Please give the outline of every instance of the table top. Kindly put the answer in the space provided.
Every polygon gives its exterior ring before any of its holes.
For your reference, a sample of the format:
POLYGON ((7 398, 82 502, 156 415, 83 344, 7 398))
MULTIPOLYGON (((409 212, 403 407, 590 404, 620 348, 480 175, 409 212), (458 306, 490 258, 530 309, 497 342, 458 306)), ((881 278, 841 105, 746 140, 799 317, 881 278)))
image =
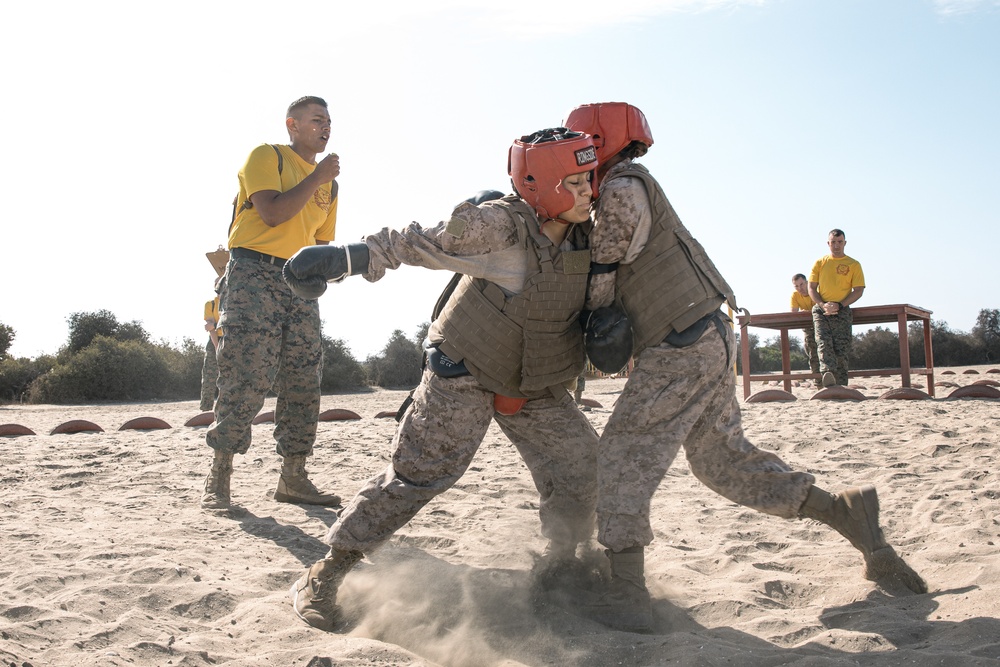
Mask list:
MULTIPOLYGON (((907 320, 930 320, 932 311, 916 306, 908 304, 881 305, 852 307, 854 325, 890 322, 896 322, 900 315, 905 315, 907 320)), ((797 327, 803 327, 812 321, 812 315, 810 311, 785 312, 742 315, 737 316, 738 324, 742 327, 750 326, 754 327, 778 329, 797 327)))

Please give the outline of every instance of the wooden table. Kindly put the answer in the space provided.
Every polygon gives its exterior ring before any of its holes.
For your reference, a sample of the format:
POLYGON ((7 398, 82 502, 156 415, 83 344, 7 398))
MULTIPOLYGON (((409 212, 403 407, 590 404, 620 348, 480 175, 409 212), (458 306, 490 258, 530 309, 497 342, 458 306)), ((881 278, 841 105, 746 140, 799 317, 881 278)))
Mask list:
MULTIPOLYGON (((785 391, 791 392, 791 379, 820 379, 822 374, 815 374, 810 371, 791 372, 788 329, 805 329, 812 321, 812 314, 808 311, 739 315, 737 319, 740 327, 741 351, 741 367, 745 400, 751 395, 751 381, 783 380, 785 391), (749 339, 747 331, 749 327, 765 328, 780 331, 782 373, 750 374, 749 339)), ((895 369, 861 370, 849 370, 849 377, 901 375, 903 387, 911 387, 910 374, 927 375, 927 391, 930 396, 934 396, 933 359, 931 337, 931 311, 908 304, 853 307, 853 325, 897 322, 899 335, 900 367, 895 369), (925 363, 925 368, 911 368, 909 351, 907 321, 919 320, 923 323, 925 363)))

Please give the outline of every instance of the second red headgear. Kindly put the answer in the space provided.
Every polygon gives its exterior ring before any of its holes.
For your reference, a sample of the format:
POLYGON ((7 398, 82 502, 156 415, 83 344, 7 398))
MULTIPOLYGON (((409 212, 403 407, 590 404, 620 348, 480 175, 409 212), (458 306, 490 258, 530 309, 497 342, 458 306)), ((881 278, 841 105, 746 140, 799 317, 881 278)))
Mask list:
POLYGON ((626 103, 615 102, 580 105, 571 111, 564 123, 567 128, 592 135, 600 163, 605 163, 634 141, 639 141, 649 147, 653 144, 652 134, 644 114, 636 107, 626 103))
POLYGON ((564 128, 551 128, 524 136, 514 141, 509 150, 508 169, 515 190, 521 198, 534 208, 541 221, 552 219, 575 206, 575 197, 562 186, 563 179, 574 174, 590 172, 593 197, 597 197, 596 169, 598 164, 595 147, 592 138, 583 133, 571 131, 564 128))

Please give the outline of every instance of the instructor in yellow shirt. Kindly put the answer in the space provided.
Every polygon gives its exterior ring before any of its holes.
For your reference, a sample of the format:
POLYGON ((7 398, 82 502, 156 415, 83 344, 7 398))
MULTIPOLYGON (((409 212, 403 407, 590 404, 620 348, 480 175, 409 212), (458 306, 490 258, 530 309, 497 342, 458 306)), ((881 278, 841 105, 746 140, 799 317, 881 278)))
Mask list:
POLYGON ((290 141, 287 145, 261 144, 251 152, 239 174, 239 193, 228 241, 230 258, 218 290, 220 298, 220 326, 226 330, 217 351, 219 378, 214 420, 205 438, 214 455, 201 504, 205 509, 224 509, 230 506, 230 482, 235 454, 246 454, 251 444, 252 421, 263 406, 268 391, 273 388, 277 395, 273 436, 283 463, 273 498, 279 502, 338 505, 340 497, 319 491, 307 475, 305 465, 313 451, 321 398, 322 352, 321 327, 318 300, 297 297, 281 277, 285 261, 303 247, 329 244, 335 237, 339 159, 334 152, 317 161, 317 155, 326 151, 331 134, 331 119, 325 100, 310 96, 294 101, 287 110, 285 123, 290 141))
POLYGON ((865 287, 865 278, 860 263, 845 254, 846 236, 841 229, 832 229, 828 235, 828 246, 831 252, 817 261, 812 268, 809 281, 809 293, 815 305, 812 310, 823 386, 848 385, 849 357, 853 340, 853 314, 850 306, 862 297, 865 287))

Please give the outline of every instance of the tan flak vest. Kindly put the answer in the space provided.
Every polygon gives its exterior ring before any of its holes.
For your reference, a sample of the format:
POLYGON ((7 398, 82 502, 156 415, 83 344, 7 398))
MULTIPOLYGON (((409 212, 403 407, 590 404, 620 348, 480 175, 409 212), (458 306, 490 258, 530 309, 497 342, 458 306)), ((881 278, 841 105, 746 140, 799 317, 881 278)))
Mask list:
MULTIPOLYGON (((582 331, 578 319, 584 304, 590 263, 590 250, 561 251, 540 231, 533 211, 519 198, 509 196, 503 200, 518 230, 519 242, 528 257, 528 268, 524 290, 510 297, 497 285, 482 279, 462 276, 439 316, 431 325, 428 338, 454 361, 463 361, 470 372, 483 386, 497 394, 517 398, 536 398, 577 377, 582 370, 584 357, 582 331)), ((579 234, 576 224, 569 234, 579 234)))
POLYGON ((659 185, 643 165, 634 164, 615 175, 611 178, 634 177, 643 180, 651 203, 652 223, 649 239, 634 262, 620 265, 617 270, 616 291, 630 320, 635 340, 633 354, 637 355, 647 347, 659 345, 671 331, 683 331, 703 317, 718 309, 724 301, 737 311, 735 297, 732 290, 699 243, 682 224, 659 185))

